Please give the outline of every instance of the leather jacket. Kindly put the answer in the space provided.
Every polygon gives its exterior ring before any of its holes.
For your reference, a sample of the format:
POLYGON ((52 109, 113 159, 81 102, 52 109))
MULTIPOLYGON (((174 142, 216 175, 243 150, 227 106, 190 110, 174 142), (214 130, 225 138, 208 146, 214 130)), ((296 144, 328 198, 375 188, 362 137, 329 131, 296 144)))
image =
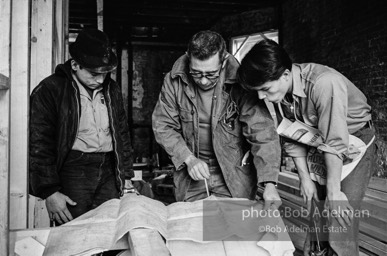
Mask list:
MULTIPOLYGON (((77 86, 71 75, 71 59, 65 63, 58 65, 55 70, 54 74, 44 79, 33 91, 30 98, 30 112, 29 161, 30 193, 43 199, 60 190, 61 186, 59 175, 64 162, 74 143, 78 129, 81 110, 80 99, 80 94, 77 86)), ((127 118, 124 110, 121 89, 108 75, 103 84, 103 91, 107 104, 111 131, 113 142, 115 169, 117 187, 120 191, 122 196, 125 183, 125 172, 128 177, 133 177, 132 162, 132 151, 127 118)))
MULTIPOLYGON (((236 59, 230 55, 226 60, 225 66, 220 73, 218 84, 215 88, 213 99, 213 106, 211 126, 212 132, 212 142, 215 154, 228 188, 232 196, 238 198, 255 198, 258 182, 272 181, 277 182, 280 165, 280 151, 279 137, 275 130, 273 120, 263 101, 259 101, 257 95, 244 91, 236 81, 236 71, 239 65, 236 59), (242 165, 242 159, 250 149, 252 164, 242 165)), ((187 56, 183 55, 175 63, 172 69, 166 76, 156 105, 152 117, 152 125, 156 140, 168 153, 176 169, 174 173, 175 192, 176 200, 181 202, 184 198, 191 180, 184 162, 187 156, 194 155, 198 158, 199 144, 199 120, 195 84, 191 77, 187 75, 189 70, 189 61, 187 56)))

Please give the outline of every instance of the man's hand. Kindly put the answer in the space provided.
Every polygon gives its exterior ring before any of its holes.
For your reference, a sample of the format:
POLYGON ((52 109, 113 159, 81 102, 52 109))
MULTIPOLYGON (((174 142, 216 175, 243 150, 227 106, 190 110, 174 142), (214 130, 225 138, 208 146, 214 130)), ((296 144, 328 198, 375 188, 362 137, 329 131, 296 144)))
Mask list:
POLYGON ((352 221, 354 212, 353 207, 349 204, 347 196, 343 193, 343 192, 340 191, 333 193, 328 193, 325 203, 324 208, 329 211, 327 212, 329 213, 328 217, 334 217, 343 228, 347 226, 351 226, 352 221))
POLYGON ((67 207, 67 203, 71 205, 76 205, 76 202, 72 201, 70 198, 63 194, 59 192, 56 192, 50 196, 46 198, 46 205, 49 216, 51 220, 55 220, 59 223, 62 224, 72 220, 73 218, 67 207))
POLYGON ((187 169, 190 176, 193 180, 200 180, 209 179, 210 177, 209 169, 207 164, 203 161, 199 159, 192 155, 185 160, 186 166, 187 164, 187 169))
POLYGON ((307 179, 301 179, 300 186, 300 193, 303 197, 304 204, 307 204, 307 209, 309 214, 311 211, 312 203, 312 199, 313 199, 317 202, 319 202, 319 198, 318 198, 316 186, 310 178, 305 178, 307 179))
POLYGON ((264 190, 263 195, 264 202, 264 206, 263 210, 269 210, 272 205, 277 210, 282 203, 282 202, 274 184, 270 183, 267 183, 264 190))

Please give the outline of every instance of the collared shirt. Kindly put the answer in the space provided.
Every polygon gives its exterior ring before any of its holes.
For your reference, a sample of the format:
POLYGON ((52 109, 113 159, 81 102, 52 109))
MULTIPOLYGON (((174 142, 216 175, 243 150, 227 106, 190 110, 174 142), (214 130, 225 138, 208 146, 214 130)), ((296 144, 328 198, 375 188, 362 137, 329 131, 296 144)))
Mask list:
MULTIPOLYGON (((304 122, 318 129, 325 140, 324 143, 334 151, 340 153, 345 152, 348 148, 349 134, 352 134, 365 125, 367 121, 371 120, 371 107, 367 104, 367 100, 364 94, 350 81, 344 76, 335 70, 323 65, 311 63, 293 64, 292 68, 293 82, 293 89, 292 93, 295 107, 295 112, 301 114, 304 122)), ((301 144, 287 143, 284 148, 288 154, 293 157, 301 157, 307 155, 307 148, 301 144)))
POLYGON ((109 152, 113 150, 112 145, 112 138, 110 130, 108 111, 102 90, 102 87, 94 90, 92 98, 83 86, 82 86, 74 74, 73 77, 77 84, 80 93, 81 109, 81 113, 79 122, 79 126, 75 142, 71 149, 89 153, 96 152, 109 152))

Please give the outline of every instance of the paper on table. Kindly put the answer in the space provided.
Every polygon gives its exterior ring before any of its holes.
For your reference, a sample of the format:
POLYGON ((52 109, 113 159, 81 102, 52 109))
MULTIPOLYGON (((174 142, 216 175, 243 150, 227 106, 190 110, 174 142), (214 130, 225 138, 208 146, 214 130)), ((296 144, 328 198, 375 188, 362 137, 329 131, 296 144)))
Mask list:
MULTIPOLYGON (((174 244, 174 241, 196 241, 200 244, 209 243, 203 241, 203 201, 208 200, 219 200, 213 196, 202 200, 190 203, 184 202, 175 203, 167 206, 160 202, 147 197, 134 194, 126 194, 121 200, 115 199, 106 202, 97 208, 62 226, 52 229, 49 236, 44 255, 89 255, 113 248, 120 249, 124 249, 128 248, 126 243, 120 248, 117 244, 121 241, 127 239, 126 234, 131 230, 137 228, 148 228, 157 230, 166 239, 168 243, 174 244)), ((228 236, 233 235, 233 228, 224 233, 228 236)), ((228 199, 232 203, 242 199, 228 199)), ((226 213, 229 209, 223 209, 226 213)), ((232 222, 226 224, 232 226, 232 222)))
POLYGON ((166 235, 166 223, 167 215, 166 208, 163 203, 143 196, 139 196, 135 194, 126 194, 121 200, 117 199, 113 199, 106 202, 94 210, 90 211, 66 224, 51 230, 44 255, 54 255, 58 256, 63 255, 80 255, 83 253, 89 253, 92 249, 94 253, 104 251, 113 248, 121 249, 114 247, 117 243, 129 230, 141 227, 157 229, 162 235, 166 235))

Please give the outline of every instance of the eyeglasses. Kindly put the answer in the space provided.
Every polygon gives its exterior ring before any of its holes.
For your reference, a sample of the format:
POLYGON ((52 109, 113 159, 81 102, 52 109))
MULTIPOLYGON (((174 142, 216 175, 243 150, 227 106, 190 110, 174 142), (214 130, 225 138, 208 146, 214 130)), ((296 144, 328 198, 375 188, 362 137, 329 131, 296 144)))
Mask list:
POLYGON ((221 65, 218 70, 212 72, 206 73, 195 71, 190 70, 189 73, 193 78, 200 79, 203 77, 204 77, 209 80, 214 80, 220 77, 220 71, 222 67, 221 65))

